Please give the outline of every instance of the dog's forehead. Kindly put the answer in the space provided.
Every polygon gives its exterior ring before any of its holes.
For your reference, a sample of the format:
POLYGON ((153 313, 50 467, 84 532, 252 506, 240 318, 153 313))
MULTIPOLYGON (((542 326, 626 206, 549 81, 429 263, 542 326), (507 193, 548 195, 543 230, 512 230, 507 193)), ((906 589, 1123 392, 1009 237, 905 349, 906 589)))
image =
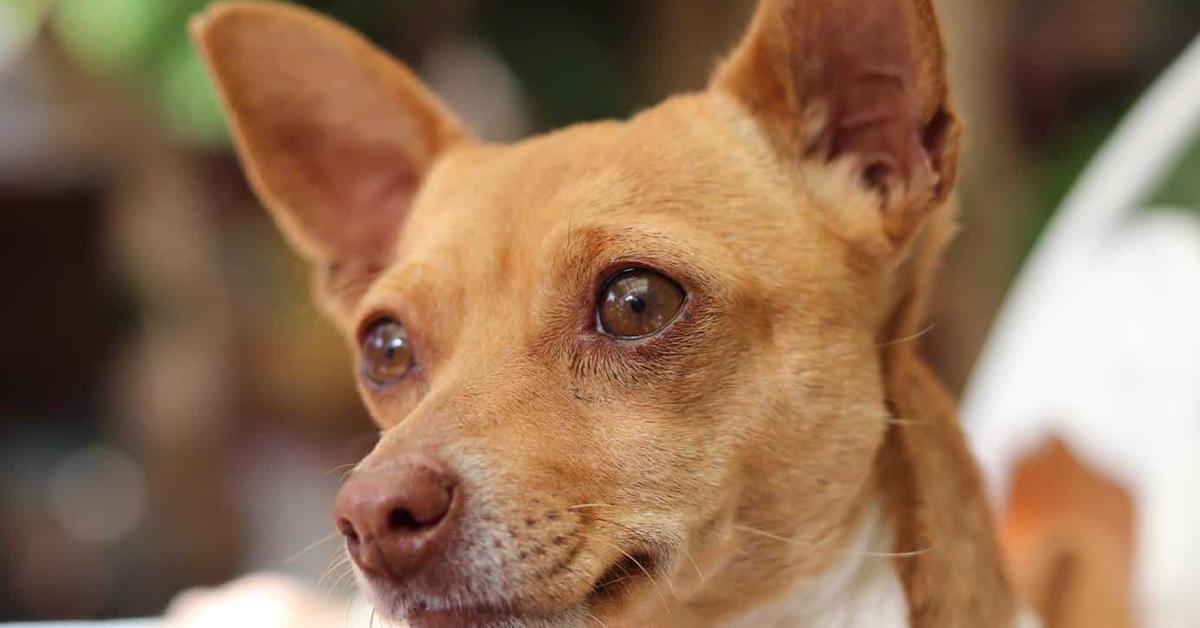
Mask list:
POLYGON ((604 278, 604 274, 625 263, 650 266, 680 280, 704 278, 705 291, 760 304, 765 312, 797 297, 811 303, 845 300, 855 281, 845 261, 846 244, 829 230, 781 162, 739 114, 707 95, 675 98, 626 122, 604 122, 576 126, 507 146, 475 145, 453 149, 431 171, 402 229, 394 260, 359 308, 365 313, 403 303, 401 315, 447 347, 473 317, 487 321, 478 329, 527 336, 541 321, 541 308, 604 278))
POLYGON ((728 104, 705 94, 674 98, 625 122, 602 122, 577 125, 508 146, 476 145, 453 150, 434 169, 416 200, 399 245, 397 259, 436 265, 458 251, 469 250, 469 257, 487 258, 479 252, 514 248, 532 257, 551 255, 569 233, 584 228, 623 230, 636 239, 639 230, 673 234, 680 239, 747 242, 759 237, 778 239, 781 225, 790 231, 810 229, 798 209, 798 199, 777 176, 778 162, 770 156, 765 141, 746 128, 728 104), (703 226, 702 234, 688 227, 703 226))

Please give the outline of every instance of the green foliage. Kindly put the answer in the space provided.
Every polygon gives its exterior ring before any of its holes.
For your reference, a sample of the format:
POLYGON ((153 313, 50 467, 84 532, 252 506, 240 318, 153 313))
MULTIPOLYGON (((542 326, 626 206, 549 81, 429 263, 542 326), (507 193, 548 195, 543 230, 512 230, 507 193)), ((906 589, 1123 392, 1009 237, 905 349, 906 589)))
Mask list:
MULTIPOLYGON (((187 20, 200 11, 212 0, 58 0, 51 17, 52 27, 68 53, 85 70, 103 78, 126 83, 133 92, 147 96, 157 108, 166 128, 179 140, 203 146, 222 146, 228 143, 227 130, 213 88, 187 35, 187 20)), ((314 0, 304 3, 362 29, 369 34, 387 26, 382 14, 404 4, 403 0, 384 2, 377 0, 314 0)), ((32 16, 36 8, 50 5, 49 0, 0 0, 17 6, 32 16)))
POLYGON ((221 146, 227 142, 228 132, 216 95, 208 79, 203 63, 186 40, 176 40, 157 64, 158 75, 155 82, 158 89, 157 99, 165 115, 165 124, 175 135, 195 144, 206 146, 221 146))
POLYGON ((20 51, 36 33, 44 14, 50 6, 50 0, 0 0, 0 66, 9 60, 11 56, 20 51))
POLYGON ((1200 213, 1200 137, 1187 152, 1183 155, 1177 166, 1152 199, 1155 205, 1191 208, 1200 213))
MULTIPOLYGON (((1022 245, 1021 257, 1027 254, 1057 208, 1104 143, 1118 125, 1131 102, 1123 106, 1114 104, 1094 109, 1046 138, 1044 146, 1035 159, 1032 168, 1035 195, 1033 204, 1037 211, 1029 215, 1030 219, 1019 227, 1018 240, 1022 245)), ((1189 151, 1179 160, 1166 180, 1144 203, 1148 206, 1162 206, 1192 208, 1200 213, 1200 137, 1189 151)))
POLYGON ((489 3, 480 17, 479 29, 485 38, 491 41, 515 74, 533 103, 542 129, 551 128, 583 120, 629 115, 633 100, 627 74, 622 66, 619 51, 627 47, 625 27, 629 21, 619 8, 621 3, 587 2, 560 2, 549 0, 529 0, 521 3, 489 3))
POLYGON ((5 14, 20 20, 25 23, 32 23, 36 22, 50 5, 50 0, 0 0, 0 8, 3 8, 5 14))
POLYGON ((157 107, 166 127, 181 140, 204 145, 223 145, 227 140, 224 124, 213 89, 203 71, 202 64, 186 36, 186 24, 189 17, 203 8, 209 0, 59 0, 52 17, 53 28, 67 51, 81 67, 102 77, 127 83, 134 91, 149 96, 157 107))
POLYGON ((158 0, 59 0, 53 16, 54 26, 64 46, 84 68, 103 75, 123 74, 144 65, 156 51, 157 39, 169 20, 171 3, 158 0))
MULTIPOLYGON (((543 129, 580 120, 625 115, 632 108, 631 88, 619 52, 624 47, 628 21, 621 3, 532 0, 484 4, 471 28, 490 41, 517 76, 532 101, 543 129)), ((161 114, 165 127, 183 141, 214 147, 229 141, 213 90, 186 35, 187 18, 203 9, 211 0, 59 0, 52 16, 52 26, 70 55, 86 70, 104 78, 125 83, 136 93, 149 96, 161 114)), ((421 4, 416 0, 308 0, 300 3, 345 22, 379 43, 393 37, 404 17, 421 4)), ((0 0, 34 5, 40 0, 0 0)), ((436 0, 425 0, 424 8, 435 6, 436 0)))

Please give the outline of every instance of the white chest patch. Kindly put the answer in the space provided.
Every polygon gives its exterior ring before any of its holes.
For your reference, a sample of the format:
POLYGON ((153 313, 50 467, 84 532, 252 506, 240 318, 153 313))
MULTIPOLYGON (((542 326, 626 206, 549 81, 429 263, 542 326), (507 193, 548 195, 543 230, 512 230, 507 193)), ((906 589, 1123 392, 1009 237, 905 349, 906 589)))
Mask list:
POLYGON ((874 628, 907 628, 909 624, 909 610, 903 589, 895 569, 892 555, 894 535, 890 526, 879 517, 878 508, 873 507, 857 536, 830 568, 816 579, 797 587, 780 600, 754 610, 727 624, 728 628, 789 628, 793 627, 852 628, 867 626, 874 628))

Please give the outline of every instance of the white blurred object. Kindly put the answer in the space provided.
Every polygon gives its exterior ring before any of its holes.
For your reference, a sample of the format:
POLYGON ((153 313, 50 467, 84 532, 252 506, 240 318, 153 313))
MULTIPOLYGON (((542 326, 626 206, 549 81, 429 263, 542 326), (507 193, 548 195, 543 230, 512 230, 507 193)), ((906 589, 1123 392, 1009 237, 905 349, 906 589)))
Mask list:
POLYGON ((332 596, 300 580, 273 574, 252 574, 214 588, 187 590, 172 601, 163 621, 153 628, 217 628, 229 626, 242 626, 258 628, 330 628, 340 626, 347 628, 398 628, 396 624, 376 617, 375 610, 359 596, 343 599, 332 596))
POLYGON ((162 621, 155 619, 131 619, 127 620, 83 621, 45 622, 11 623, 0 623, 0 627, 5 628, 160 628, 162 621))
POLYGON ((1015 462, 1055 432, 1091 465, 1112 475, 1131 490, 1137 509, 1135 587, 1143 626, 1180 628, 1200 626, 1200 422, 1200 221, 1195 212, 1142 209, 1145 197, 1159 184, 1200 129, 1200 42, 1199 38, 1146 94, 1094 160, 1054 218, 1022 272, 994 326, 962 401, 963 424, 998 504, 1015 462))

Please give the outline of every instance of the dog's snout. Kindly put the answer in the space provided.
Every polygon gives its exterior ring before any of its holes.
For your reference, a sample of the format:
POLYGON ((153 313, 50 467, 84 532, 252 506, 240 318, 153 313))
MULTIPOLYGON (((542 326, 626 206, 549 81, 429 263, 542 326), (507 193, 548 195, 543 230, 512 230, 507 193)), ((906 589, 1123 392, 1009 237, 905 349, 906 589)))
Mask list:
POLYGON ((440 460, 426 455, 412 454, 383 467, 356 471, 339 491, 335 504, 336 526, 346 539, 349 554, 358 566, 373 575, 400 579, 420 569, 424 563, 440 551, 451 531, 454 507, 459 495, 457 476, 440 460))

